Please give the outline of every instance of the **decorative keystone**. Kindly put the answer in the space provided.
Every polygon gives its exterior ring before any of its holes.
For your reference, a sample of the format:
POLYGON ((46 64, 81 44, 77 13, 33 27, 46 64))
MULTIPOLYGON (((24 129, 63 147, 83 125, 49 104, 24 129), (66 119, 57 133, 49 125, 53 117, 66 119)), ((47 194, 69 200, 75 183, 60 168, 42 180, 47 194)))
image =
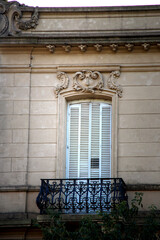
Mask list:
POLYGON ((80 91, 84 92, 94 93, 94 90, 102 90, 104 85, 102 76, 100 72, 96 71, 82 70, 84 71, 78 72, 76 73, 73 78, 73 89, 75 89, 77 91, 82 90, 80 91))

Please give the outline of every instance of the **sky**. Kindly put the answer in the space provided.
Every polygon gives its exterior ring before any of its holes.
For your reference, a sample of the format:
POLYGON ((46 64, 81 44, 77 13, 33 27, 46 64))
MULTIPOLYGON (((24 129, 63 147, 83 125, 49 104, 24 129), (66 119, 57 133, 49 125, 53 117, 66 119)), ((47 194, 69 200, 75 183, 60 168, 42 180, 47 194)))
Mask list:
POLYGON ((17 0, 19 3, 24 4, 30 6, 49 7, 81 7, 98 6, 124 6, 143 5, 160 5, 160 0, 17 0))

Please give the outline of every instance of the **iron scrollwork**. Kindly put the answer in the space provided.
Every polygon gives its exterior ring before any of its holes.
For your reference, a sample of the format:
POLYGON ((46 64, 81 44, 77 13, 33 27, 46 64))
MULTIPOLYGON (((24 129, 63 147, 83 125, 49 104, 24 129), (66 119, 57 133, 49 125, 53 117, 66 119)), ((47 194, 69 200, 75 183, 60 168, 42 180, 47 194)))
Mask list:
POLYGON ((37 205, 40 210, 41 214, 46 213, 47 208, 51 208, 56 211, 63 213, 96 213, 97 211, 102 212, 108 212, 113 209, 122 201, 127 201, 126 188, 125 184, 121 178, 104 179, 100 178, 101 179, 52 179, 46 180, 48 179, 42 179, 40 192, 37 198, 37 205))

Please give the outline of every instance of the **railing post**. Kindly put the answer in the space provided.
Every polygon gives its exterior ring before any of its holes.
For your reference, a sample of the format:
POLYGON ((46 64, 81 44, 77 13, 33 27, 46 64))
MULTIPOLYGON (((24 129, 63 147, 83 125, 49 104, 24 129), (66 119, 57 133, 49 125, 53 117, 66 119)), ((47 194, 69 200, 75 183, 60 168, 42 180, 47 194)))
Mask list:
POLYGON ((89 189, 90 185, 89 187, 90 182, 89 184, 89 179, 87 179, 87 184, 86 197, 86 213, 90 212, 89 211, 88 201, 89 199, 89 189))
POLYGON ((75 202, 76 188, 76 179, 74 179, 73 182, 73 192, 72 205, 72 212, 75 213, 75 205, 74 200, 75 202))
POLYGON ((103 184, 103 179, 101 179, 100 182, 100 212, 102 212, 102 198, 103 184))

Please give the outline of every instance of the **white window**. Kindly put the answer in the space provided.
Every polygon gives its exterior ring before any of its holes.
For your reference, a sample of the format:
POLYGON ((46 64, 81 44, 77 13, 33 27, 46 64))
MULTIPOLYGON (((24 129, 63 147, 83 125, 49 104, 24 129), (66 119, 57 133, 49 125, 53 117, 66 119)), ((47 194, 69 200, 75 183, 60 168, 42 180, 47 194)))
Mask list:
POLYGON ((108 103, 102 102, 98 101, 83 102, 77 103, 68 103, 67 120, 67 148, 66 177, 69 178, 111 178, 111 111, 111 105, 108 103))

